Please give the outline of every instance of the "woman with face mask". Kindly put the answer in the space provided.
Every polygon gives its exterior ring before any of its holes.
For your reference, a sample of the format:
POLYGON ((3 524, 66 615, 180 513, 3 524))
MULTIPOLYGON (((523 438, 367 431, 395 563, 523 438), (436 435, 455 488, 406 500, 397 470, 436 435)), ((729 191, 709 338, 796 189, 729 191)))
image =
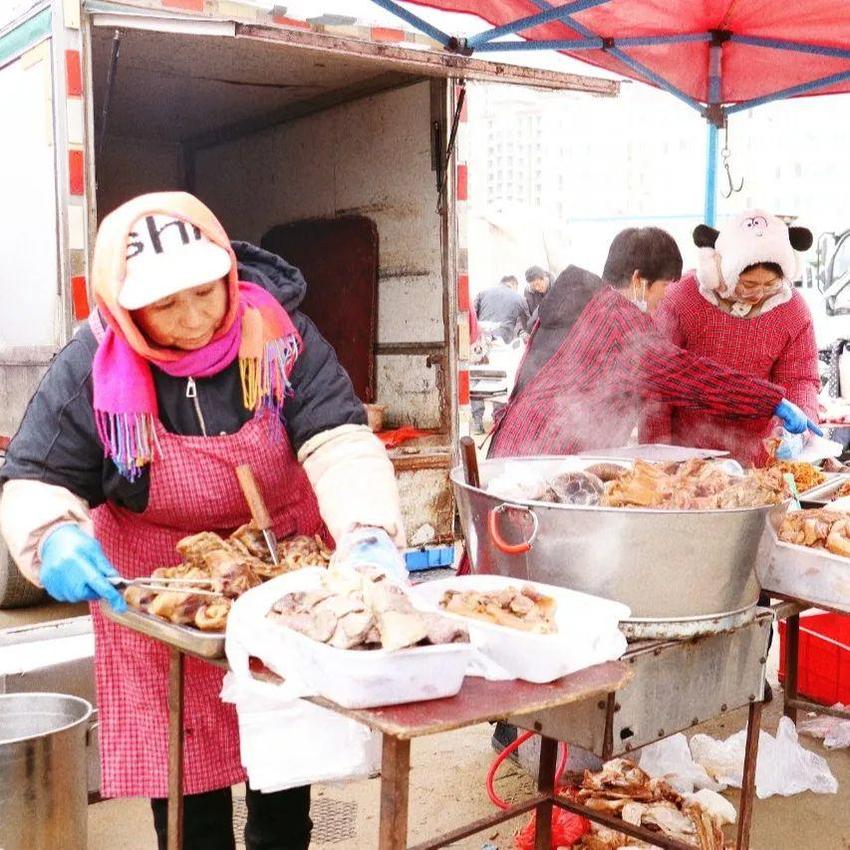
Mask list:
POLYGON ((532 335, 512 396, 495 428, 490 456, 562 455, 623 446, 649 405, 660 403, 692 412, 693 417, 722 416, 759 423, 760 428, 766 427, 774 415, 782 418, 789 431, 804 432, 810 423, 797 408, 784 399, 781 387, 742 371, 735 371, 675 346, 658 333, 651 316, 662 302, 669 284, 681 275, 682 259, 673 237, 658 228, 630 228, 614 237, 601 278, 572 266, 563 272, 542 305, 540 319, 532 335))
MULTIPOLYGON (((786 399, 815 420, 820 383, 817 366, 817 349, 812 318, 804 300, 791 286, 799 271, 799 251, 806 251, 812 244, 812 233, 804 227, 791 227, 768 213, 757 210, 738 215, 719 231, 702 225, 694 229, 694 242, 700 250, 699 267, 670 287, 656 318, 660 330, 671 342, 701 356, 780 386, 786 399)), ((761 465, 768 459, 763 441, 782 423, 769 419, 740 420, 717 412, 707 416, 666 406, 647 419, 642 436, 644 440, 727 450, 744 465, 761 465)), ((803 440, 785 433, 777 455, 792 458, 802 449, 803 440)))
MULTIPOLYGON (((354 538, 368 540, 372 558, 393 557, 404 539, 393 467, 382 445, 367 427, 365 411, 329 345, 298 307, 307 289, 301 273, 280 258, 246 243, 232 243, 211 211, 190 194, 173 192, 140 196, 116 209, 101 222, 95 246, 92 279, 98 310, 53 361, 9 447, 1 474, 0 522, 9 549, 24 575, 57 599, 69 602, 104 599, 118 611, 127 606, 109 580, 117 572, 130 579, 182 561, 174 546, 182 537, 208 530, 230 532, 251 518, 233 468, 247 462, 256 474, 278 536, 319 534, 343 547, 354 538)), ((168 650, 164 645, 111 622, 92 604, 104 797, 150 797, 159 847, 166 848, 168 769, 168 650)), ((244 781, 235 709, 220 700, 223 671, 190 658, 185 667, 184 843, 187 848, 234 850, 231 786, 244 781)), ((309 787, 264 794, 247 787, 247 849, 307 850, 311 832, 309 787)))

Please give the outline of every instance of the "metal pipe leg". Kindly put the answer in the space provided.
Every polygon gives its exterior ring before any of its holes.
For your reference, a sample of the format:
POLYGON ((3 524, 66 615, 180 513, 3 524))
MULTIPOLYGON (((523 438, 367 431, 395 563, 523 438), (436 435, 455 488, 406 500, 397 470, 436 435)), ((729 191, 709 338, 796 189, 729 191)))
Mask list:
POLYGON ((798 698, 798 668, 800 616, 796 614, 787 618, 786 623, 784 702, 784 714, 796 724, 797 716, 797 709, 792 702, 798 698))
POLYGON ((184 671, 184 654, 179 650, 171 647, 169 658, 168 710, 169 716, 168 779, 167 850, 183 850, 183 757, 184 735, 183 715, 184 671))
MULTIPOLYGON (((538 788, 540 792, 550 795, 554 795, 554 789, 558 747, 558 741, 541 735, 541 744, 538 779, 538 788)), ((551 827, 553 804, 550 798, 536 806, 535 831, 535 850, 550 850, 551 844, 551 827)))
POLYGON ((410 741, 383 734, 380 811, 379 850, 406 850, 407 844, 410 759, 410 741))
POLYGON ((738 821, 738 829, 736 845, 736 850, 748 850, 749 846, 753 804, 755 793, 756 770, 763 701, 757 701, 750 704, 748 716, 747 735, 738 821))

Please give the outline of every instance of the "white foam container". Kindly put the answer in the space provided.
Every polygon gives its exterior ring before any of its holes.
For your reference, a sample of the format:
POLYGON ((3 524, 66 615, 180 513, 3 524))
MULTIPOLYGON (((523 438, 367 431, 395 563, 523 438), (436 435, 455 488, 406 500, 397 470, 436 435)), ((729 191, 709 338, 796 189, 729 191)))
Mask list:
POLYGON ((469 673, 493 680, 520 679, 534 683, 545 683, 596 664, 620 658, 627 648, 627 640, 619 628, 619 621, 629 618, 631 611, 626 605, 591 595, 551 585, 494 575, 470 575, 423 583, 415 586, 410 594, 415 604, 463 622, 467 626, 476 655, 469 673), (508 587, 530 586, 540 594, 554 598, 557 604, 554 618, 558 631, 550 635, 531 633, 444 611, 438 605, 446 590, 496 592, 508 587))
POLYGON ((322 696, 346 708, 370 708, 453 696, 460 690, 465 675, 473 660, 473 649, 469 642, 395 650, 343 650, 318 642, 268 619, 266 615, 276 601, 288 593, 319 588, 325 569, 307 568, 277 578, 245 593, 234 605, 228 619, 225 648, 228 659, 235 672, 246 675, 249 656, 257 657, 270 669, 285 679, 284 688, 293 696, 322 696))

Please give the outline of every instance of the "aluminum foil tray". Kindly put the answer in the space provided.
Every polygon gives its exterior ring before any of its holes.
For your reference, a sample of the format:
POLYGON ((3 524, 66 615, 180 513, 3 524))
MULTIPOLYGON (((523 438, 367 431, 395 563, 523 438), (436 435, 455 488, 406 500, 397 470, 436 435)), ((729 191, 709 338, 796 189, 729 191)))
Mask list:
POLYGON ((123 613, 117 613, 110 608, 108 604, 102 601, 101 610, 107 619, 193 655, 208 659, 219 659, 225 657, 225 633, 213 632, 204 632, 192 627, 173 624, 155 616, 130 609, 123 613))
POLYGON ((782 517, 774 517, 769 522, 769 533, 773 544, 769 557, 757 566, 757 574, 765 593, 794 599, 838 612, 850 613, 850 559, 840 557, 827 551, 783 542, 779 540, 777 533, 782 517))

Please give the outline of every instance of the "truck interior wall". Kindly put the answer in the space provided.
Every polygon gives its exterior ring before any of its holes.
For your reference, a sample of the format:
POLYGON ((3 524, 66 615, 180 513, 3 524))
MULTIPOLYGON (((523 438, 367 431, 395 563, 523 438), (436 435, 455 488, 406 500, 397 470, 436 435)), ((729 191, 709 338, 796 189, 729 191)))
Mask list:
POLYGON ((307 219, 363 214, 376 222, 379 240, 379 291, 376 377, 378 403, 387 406, 385 420, 389 426, 408 424, 435 429, 446 427, 441 353, 445 351, 440 217, 436 211, 436 178, 431 159, 431 83, 418 83, 351 101, 197 153, 195 164, 195 192, 215 211, 232 237, 258 242, 271 227, 307 219))
POLYGON ((109 135, 101 157, 97 163, 97 204, 98 218, 101 219, 116 207, 139 194, 152 191, 184 188, 182 170, 182 149, 179 144, 136 139, 130 137, 109 135))

